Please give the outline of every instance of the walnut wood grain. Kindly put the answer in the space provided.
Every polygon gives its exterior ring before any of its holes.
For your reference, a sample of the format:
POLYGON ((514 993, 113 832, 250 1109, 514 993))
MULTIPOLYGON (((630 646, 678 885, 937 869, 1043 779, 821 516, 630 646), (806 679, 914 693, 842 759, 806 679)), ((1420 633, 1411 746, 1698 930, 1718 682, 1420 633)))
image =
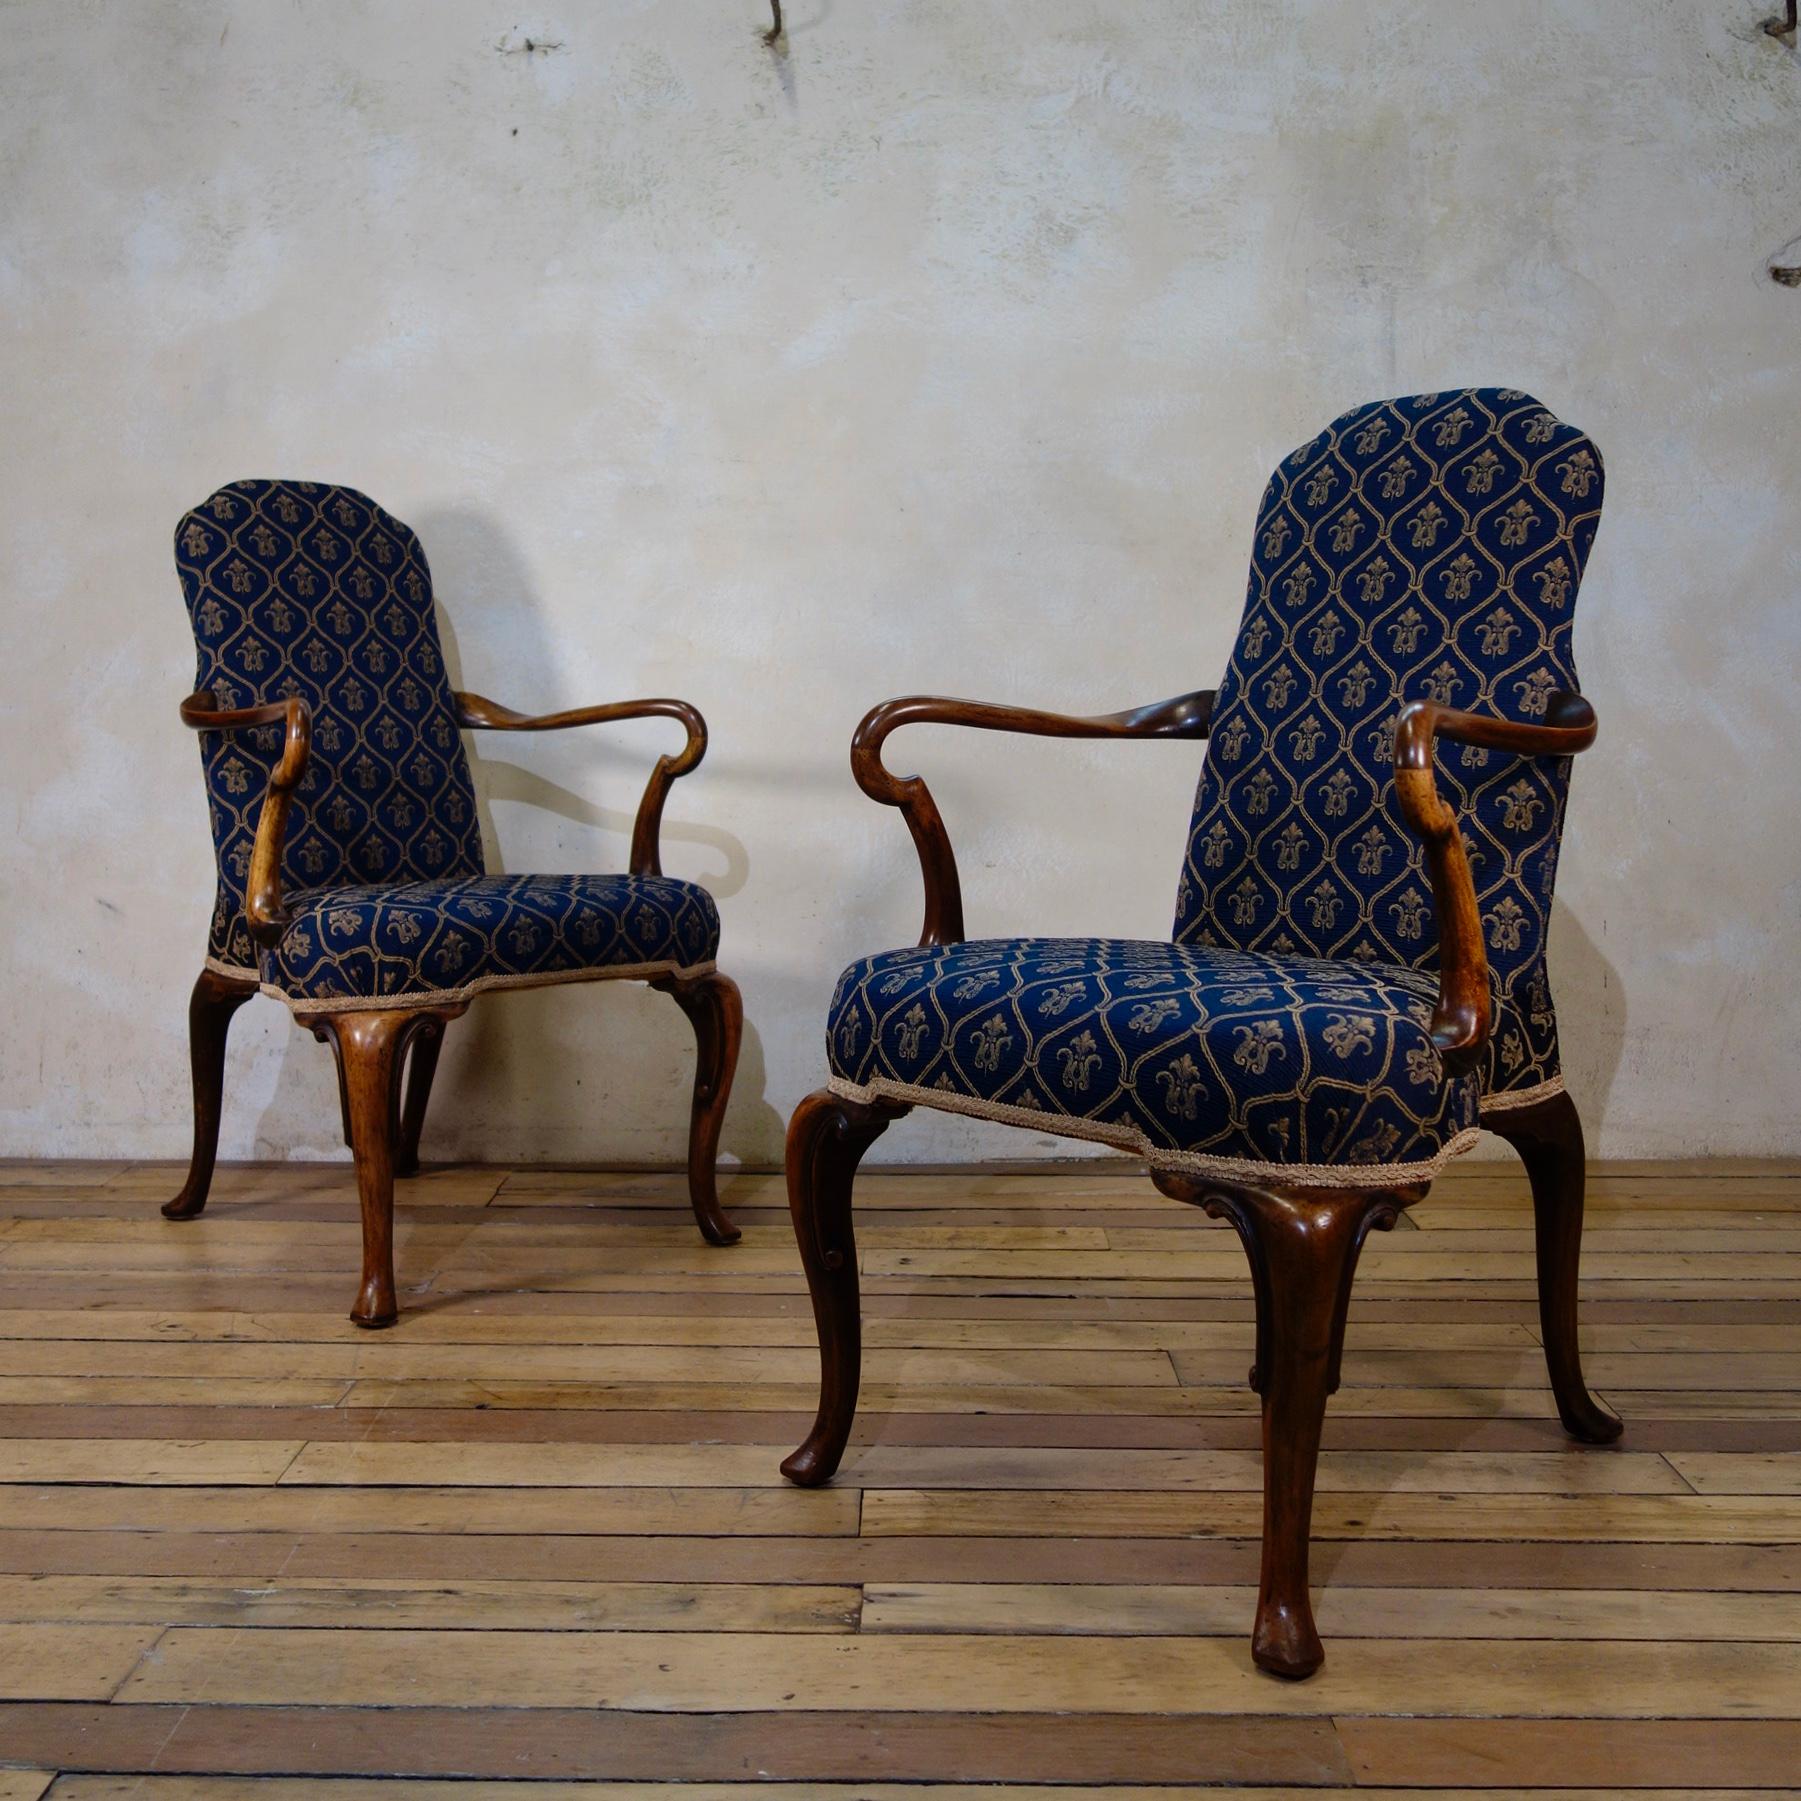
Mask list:
POLYGON ((1252 1647, 1254 1662, 1274 1674, 1297 1679, 1314 1673, 1325 1658, 1312 1615, 1309 1562, 1313 1493, 1327 1398, 1339 1387, 1346 1316, 1357 1256, 1370 1229, 1392 1229, 1404 1198, 1366 1190, 1284 1193, 1237 1190, 1211 1193, 1202 1204, 1210 1215, 1229 1218, 1247 1249, 1256 1297, 1257 1352, 1249 1383, 1262 1399, 1264 1506, 1260 1584, 1252 1647))
POLYGON ((1325 1655, 1313 1619, 1309 1573, 1313 1494, 1327 1399, 1339 1388, 1348 1305, 1358 1254, 1371 1229, 1391 1230, 1402 1208, 1425 1196, 1426 1184, 1362 1190, 1246 1188, 1154 1171, 1153 1180, 1161 1192, 1230 1222, 1245 1248, 1254 1284, 1256 1335, 1249 1385, 1261 1397, 1264 1501, 1261 1571, 1252 1647, 1254 1662, 1273 1674, 1300 1679, 1319 1669, 1325 1655))
POLYGON ((436 1016, 428 1016, 428 1023, 413 1039, 408 1055, 398 1139, 395 1154, 395 1175, 402 1177, 416 1176, 420 1169, 419 1148, 423 1125, 444 1036, 444 1021, 436 1016))
POLYGON ((182 701, 180 708, 181 721, 197 730, 235 730, 283 725, 286 729, 282 754, 270 777, 255 836, 245 891, 245 914, 250 935, 261 945, 277 946, 291 921, 282 903, 280 878, 287 820, 293 792, 303 777, 311 749, 312 716, 308 702, 298 697, 241 709, 221 709, 212 690, 198 690, 182 701))
POLYGON ((673 781, 697 767, 705 755, 709 736, 701 713, 687 702, 669 698, 651 698, 583 707, 545 715, 525 715, 472 692, 456 692, 453 697, 458 722, 463 728, 514 731, 546 731, 639 718, 664 717, 680 721, 688 735, 679 753, 660 755, 650 774, 633 824, 629 867, 634 875, 661 875, 659 838, 662 814, 673 781))
POLYGON ((1439 990, 1430 1031, 1447 1069, 1471 1068, 1492 1031, 1492 1008, 1489 972, 1473 880, 1457 812, 1439 794, 1433 750, 1437 737, 1525 756, 1568 756, 1594 743, 1598 725, 1591 706, 1580 694, 1564 691, 1549 696, 1545 724, 1524 723, 1475 715, 1421 700, 1408 704, 1397 719, 1393 748, 1397 798, 1404 817, 1421 840, 1433 895, 1439 940, 1439 990))
POLYGON ((1212 691, 1199 691, 1116 714, 1086 717, 943 697, 916 696, 891 699, 872 709, 859 724, 853 739, 850 764, 859 787, 876 802, 900 808, 919 854, 925 890, 925 913, 920 945, 956 943, 965 937, 961 890, 954 852, 943 820, 924 780, 917 775, 897 776, 884 765, 881 752, 889 734, 907 724, 945 724, 1045 737, 1204 739, 1208 734, 1214 697, 1212 691))

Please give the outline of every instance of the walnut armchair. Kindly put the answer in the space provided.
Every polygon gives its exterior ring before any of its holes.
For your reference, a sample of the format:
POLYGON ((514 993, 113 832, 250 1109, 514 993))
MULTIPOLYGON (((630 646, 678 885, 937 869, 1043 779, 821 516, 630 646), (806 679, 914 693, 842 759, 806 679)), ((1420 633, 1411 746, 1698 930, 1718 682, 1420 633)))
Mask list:
POLYGON ((305 482, 241 481, 221 489, 179 523, 175 556, 196 639, 199 674, 180 717, 199 733, 219 878, 207 953, 189 1005, 195 1139, 187 1183, 161 1211, 179 1221, 204 1209, 216 1158, 227 1032, 234 1012, 258 990, 279 999, 336 1054, 345 1139, 355 1159, 363 1228, 363 1274, 350 1318, 376 1328, 397 1318, 392 1226, 394 1178, 417 1172, 420 1137, 445 1027, 482 991, 634 977, 672 995, 691 1023, 699 1049, 690 1120, 688 1175, 693 1213, 706 1240, 724 1246, 740 1237, 715 1195, 715 1156, 742 1031, 738 988, 716 966, 718 912, 704 888, 661 873, 658 830, 671 783, 700 764, 708 741, 701 714, 681 700, 647 698, 534 717, 450 688, 439 643, 428 566, 413 531, 353 489, 305 482), (672 718, 685 729, 684 747, 656 760, 637 812, 625 875, 499 875, 487 873, 462 729, 539 731, 641 718, 672 718))
POLYGON ((1270 1672, 1302 1678, 1323 1662, 1308 1586, 1309 1523, 1325 1406, 1337 1383, 1352 1277, 1363 1239, 1424 1197, 1433 1175, 1488 1127, 1524 1157, 1534 1197, 1543 1337, 1558 1410, 1572 1436, 1604 1444, 1622 1427, 1587 1391, 1578 1359, 1576 1299, 1585 1171, 1580 1121, 1561 1078, 1544 949, 1571 757, 1596 736, 1570 657, 1570 613, 1601 508, 1601 460, 1589 440, 1517 390, 1468 390, 1371 404, 1348 413, 1277 468, 1263 499, 1241 632, 1221 689, 1094 719, 923 697, 885 702, 858 727, 851 767, 866 794, 903 812, 924 869, 925 923, 918 946, 860 959, 840 977, 827 1024, 829 1082, 796 1108, 786 1144, 791 1209, 821 1342, 822 1390, 816 1425, 782 1470, 804 1486, 829 1480, 844 1453, 858 1394, 861 1334, 851 1192, 859 1159, 890 1123, 918 1104, 1108 1144, 1143 1156, 1160 1191, 1230 1220, 1248 1253, 1257 1307, 1252 1387, 1262 1399, 1265 1511, 1253 1659, 1270 1672), (956 865, 945 826, 923 781, 888 771, 883 746, 899 726, 927 721, 1049 736, 1207 740, 1170 942, 966 937, 956 865))

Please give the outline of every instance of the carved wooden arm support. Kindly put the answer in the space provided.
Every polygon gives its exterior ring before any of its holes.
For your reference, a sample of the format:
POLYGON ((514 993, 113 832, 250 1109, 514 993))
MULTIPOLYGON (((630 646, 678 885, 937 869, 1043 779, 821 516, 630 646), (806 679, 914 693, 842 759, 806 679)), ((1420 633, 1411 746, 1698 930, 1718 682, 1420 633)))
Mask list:
POLYGON ((240 709, 221 709, 212 690, 198 690, 180 703, 181 721, 197 730, 234 730, 286 724, 283 754, 271 774, 257 825, 245 890, 245 912, 249 931, 256 942, 270 948, 279 943, 290 922, 282 903, 280 873, 291 796, 303 776, 311 749, 312 716, 308 702, 297 697, 240 709))
POLYGON ((630 851, 630 868, 633 875, 661 875, 659 839, 662 814, 672 782, 696 767, 703 758, 708 742, 706 724, 697 709, 685 702, 665 697, 627 701, 534 716, 521 714, 477 694, 460 692, 453 694, 458 724, 465 728, 516 731, 543 731, 647 717, 665 717, 679 720, 687 731, 687 742, 676 755, 661 754, 648 779, 634 822, 630 851))
POLYGON ((1566 756, 1592 745, 1598 726, 1592 707, 1581 695, 1562 690, 1549 696, 1544 725, 1477 716, 1424 701, 1409 703, 1398 716, 1394 744, 1395 778, 1400 809, 1422 842, 1435 905, 1440 944, 1439 994, 1432 1021, 1432 1038, 1449 1070, 1470 1068, 1490 1035, 1492 1022, 1489 971, 1471 870, 1456 811, 1439 795, 1434 768, 1434 744, 1437 737, 1528 756, 1566 756))
POLYGON ((882 763, 882 746, 891 732, 906 724, 933 723, 1050 737, 1205 739, 1209 730, 1214 694, 1206 690, 1109 716, 1079 717, 1000 705, 936 697, 900 697, 878 705, 863 718, 852 740, 851 763, 856 782, 871 799, 901 809, 919 855, 925 887, 925 918, 920 945, 955 943, 965 937, 960 885, 954 853, 940 813, 922 777, 893 775, 882 763))

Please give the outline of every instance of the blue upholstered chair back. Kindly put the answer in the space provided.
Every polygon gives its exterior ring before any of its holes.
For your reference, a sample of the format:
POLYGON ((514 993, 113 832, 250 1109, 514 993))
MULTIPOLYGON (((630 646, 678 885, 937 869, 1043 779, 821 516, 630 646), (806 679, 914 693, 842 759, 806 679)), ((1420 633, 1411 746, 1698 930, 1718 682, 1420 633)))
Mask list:
MULTIPOLYGON (((473 790, 436 626, 429 569, 414 532, 355 490, 324 484, 259 480, 228 484, 183 518, 176 532, 176 560, 198 647, 196 688, 213 690, 223 708, 301 697, 314 709, 312 753, 290 817, 282 873, 284 891, 482 874, 483 858, 473 790)), ((270 771, 281 754, 282 731, 276 729, 200 733, 218 868, 218 895, 209 942, 210 957, 232 966, 253 967, 256 959, 242 911, 250 853, 270 771)))
MULTIPOLYGON (((1347 413, 1277 467, 1260 505, 1244 620, 1216 708, 1179 891, 1175 938, 1220 946, 1428 967, 1437 962, 1430 893, 1419 846, 1397 808, 1391 762, 1395 720, 1404 702, 1426 698, 1488 717, 1541 720, 1552 691, 1577 687, 1570 640, 1574 600, 1598 522, 1604 484, 1600 455, 1584 435, 1517 390, 1475 389, 1376 402, 1347 413)), ((1491 967, 1502 992, 1527 984, 1527 1009, 1551 1020, 1542 962, 1568 777, 1568 760, 1531 759, 1442 742, 1439 751, 1441 789, 1463 818, 1491 967)))

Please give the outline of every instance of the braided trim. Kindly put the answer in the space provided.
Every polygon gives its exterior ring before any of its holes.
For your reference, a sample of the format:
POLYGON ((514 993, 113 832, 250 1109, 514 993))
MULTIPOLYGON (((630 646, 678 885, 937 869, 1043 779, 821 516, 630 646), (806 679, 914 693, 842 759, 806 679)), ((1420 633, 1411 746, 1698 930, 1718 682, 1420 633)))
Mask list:
POLYGON ((877 1078, 866 1087, 835 1076, 828 1079, 827 1089, 841 1098, 864 1105, 883 1100, 947 1111, 1062 1136, 1100 1143, 1144 1158, 1152 1169, 1254 1185, 1267 1185, 1278 1178, 1284 1185, 1353 1188, 1411 1185, 1431 1180, 1448 1161, 1475 1146, 1480 1130, 1473 1126, 1458 1132, 1432 1160, 1384 1164, 1286 1164, 1181 1151, 1154 1145, 1135 1128, 1053 1114, 877 1078))

